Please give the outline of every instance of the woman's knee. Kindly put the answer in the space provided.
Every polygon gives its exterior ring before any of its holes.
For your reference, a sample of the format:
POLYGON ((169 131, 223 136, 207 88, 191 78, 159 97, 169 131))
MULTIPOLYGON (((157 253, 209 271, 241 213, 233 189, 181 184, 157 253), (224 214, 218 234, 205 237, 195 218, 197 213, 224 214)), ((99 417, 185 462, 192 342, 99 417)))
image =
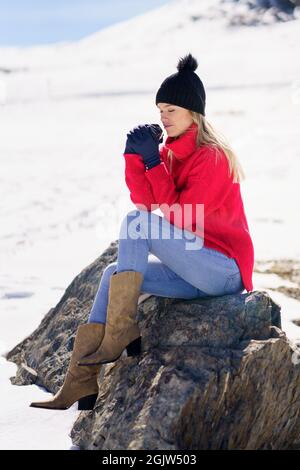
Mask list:
POLYGON ((128 221, 130 221, 136 219, 140 220, 141 219, 148 219, 149 214, 152 214, 148 211, 139 209, 134 209, 130 211, 124 216, 124 217, 122 221, 123 224, 128 223, 128 221))
POLYGON ((117 262, 112 262, 105 268, 102 275, 102 279, 106 279, 107 278, 109 279, 114 272, 117 271, 117 262))
POLYGON ((133 239, 142 238, 148 238, 148 231, 149 224, 153 224, 157 220, 153 217, 158 217, 157 215, 145 210, 136 209, 128 212, 123 219, 121 225, 119 237, 123 239, 132 237, 133 239))

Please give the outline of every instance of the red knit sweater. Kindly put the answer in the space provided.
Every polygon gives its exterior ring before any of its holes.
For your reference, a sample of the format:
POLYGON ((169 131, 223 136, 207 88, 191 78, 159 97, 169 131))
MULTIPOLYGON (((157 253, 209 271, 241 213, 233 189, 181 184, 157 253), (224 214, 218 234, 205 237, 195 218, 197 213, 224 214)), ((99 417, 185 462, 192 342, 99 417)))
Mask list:
POLYGON ((125 180, 130 192, 130 198, 137 208, 152 211, 159 207, 165 217, 173 224, 190 231, 204 239, 203 245, 218 251, 231 258, 235 259, 239 267, 244 286, 247 291, 253 291, 252 277, 254 262, 254 250, 243 205, 240 189, 240 183, 233 183, 233 175, 229 176, 229 165, 225 153, 221 150, 217 159, 215 150, 211 145, 206 145, 196 148, 196 140, 197 126, 194 122, 187 131, 177 138, 167 137, 165 144, 160 149, 161 163, 147 171, 141 156, 136 154, 124 154, 125 160, 125 180), (183 206, 189 204, 192 208, 192 219, 186 222, 184 216, 178 218, 175 211, 166 210, 166 205, 174 205, 182 208, 181 213, 184 214, 183 206), (197 204, 204 204, 204 232, 203 227, 196 218, 197 214, 193 207, 197 204), (167 159, 168 149, 172 150, 174 154, 171 170, 167 159))

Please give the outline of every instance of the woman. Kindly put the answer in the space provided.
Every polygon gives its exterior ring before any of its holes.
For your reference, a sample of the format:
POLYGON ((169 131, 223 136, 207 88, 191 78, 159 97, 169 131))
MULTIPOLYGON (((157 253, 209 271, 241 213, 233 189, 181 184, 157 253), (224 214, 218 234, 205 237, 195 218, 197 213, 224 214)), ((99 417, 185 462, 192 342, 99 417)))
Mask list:
POLYGON ((178 71, 164 80, 156 95, 156 104, 161 114, 161 119, 168 136, 164 145, 159 149, 162 131, 159 125, 140 125, 128 133, 125 151, 125 180, 130 191, 130 197, 138 209, 129 212, 121 223, 117 262, 109 264, 104 271, 87 324, 78 327, 70 366, 61 390, 51 400, 30 405, 48 408, 66 408, 79 399, 79 409, 92 409, 97 397, 97 375, 102 364, 116 361, 126 347, 128 356, 140 353, 141 338, 136 316, 139 294, 146 293, 161 296, 188 299, 241 293, 245 289, 250 292, 253 288, 252 279, 254 252, 240 191, 240 182, 244 175, 236 156, 224 139, 219 136, 205 118, 206 95, 202 81, 195 73, 198 63, 192 55, 188 53, 177 65, 178 71), (157 207, 161 210, 164 217, 152 213, 157 207), (148 261, 149 252, 156 256, 156 260, 148 261))

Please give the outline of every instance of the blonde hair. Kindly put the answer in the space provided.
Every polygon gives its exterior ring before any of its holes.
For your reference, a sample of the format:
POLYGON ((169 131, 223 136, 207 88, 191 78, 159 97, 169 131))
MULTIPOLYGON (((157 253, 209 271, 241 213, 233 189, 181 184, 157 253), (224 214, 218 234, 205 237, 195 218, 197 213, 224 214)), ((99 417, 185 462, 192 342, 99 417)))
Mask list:
MULTIPOLYGON (((233 150, 224 136, 219 132, 217 132, 207 120, 204 115, 193 111, 190 111, 193 122, 197 124, 198 127, 196 139, 196 143, 197 149, 205 145, 209 145, 213 146, 216 150, 216 156, 220 155, 218 150, 222 149, 225 154, 229 164, 229 174, 234 174, 233 181, 235 183, 239 183, 245 179, 245 174, 239 161, 237 156, 233 150)), ((167 154, 169 163, 170 171, 172 174, 172 162, 174 157, 173 153, 170 149, 167 154)))

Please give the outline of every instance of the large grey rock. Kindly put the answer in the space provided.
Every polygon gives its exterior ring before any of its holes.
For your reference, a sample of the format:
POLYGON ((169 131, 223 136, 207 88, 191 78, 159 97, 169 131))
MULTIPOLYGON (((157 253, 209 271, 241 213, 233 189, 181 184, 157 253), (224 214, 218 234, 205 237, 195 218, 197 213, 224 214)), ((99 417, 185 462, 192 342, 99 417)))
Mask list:
MULTIPOLYGON (((118 361, 102 366, 98 379, 99 394, 94 410, 81 412, 71 431, 72 442, 83 449, 286 449, 298 448, 300 441, 300 350, 288 340, 281 329, 280 306, 273 302, 266 292, 253 291, 245 294, 189 300, 173 299, 151 296, 139 304, 137 318, 142 334, 142 351, 140 357, 127 357, 125 351, 118 361)), ((36 383, 55 393, 62 384, 72 350, 74 337, 78 324, 86 321, 104 268, 117 259, 117 242, 113 242, 103 254, 75 278, 56 307, 50 310, 36 330, 9 353, 6 358, 20 365, 13 383, 20 385, 36 383)))

